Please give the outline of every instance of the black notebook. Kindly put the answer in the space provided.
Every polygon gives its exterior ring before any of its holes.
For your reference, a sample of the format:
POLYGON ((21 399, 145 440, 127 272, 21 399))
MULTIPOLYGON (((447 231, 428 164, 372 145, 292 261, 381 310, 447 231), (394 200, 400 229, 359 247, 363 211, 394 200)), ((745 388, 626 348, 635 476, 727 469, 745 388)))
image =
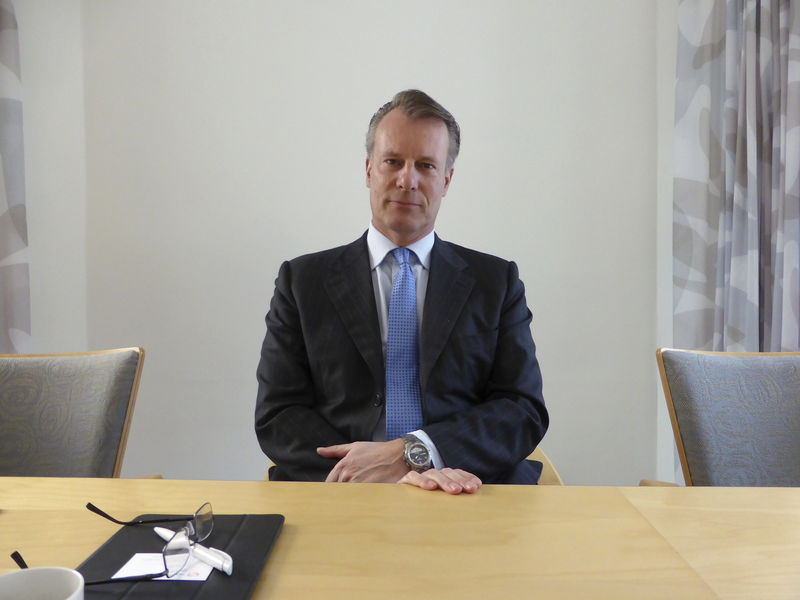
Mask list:
MULTIPOLYGON (((189 581, 155 581, 123 582, 85 587, 85 600, 103 599, 148 600, 170 599, 215 600, 221 598, 228 600, 246 600, 250 598, 284 522, 284 516, 279 514, 215 515, 212 533, 202 544, 208 547, 213 547, 229 553, 233 560, 233 574, 229 576, 219 570, 213 569, 207 580, 201 582, 189 581)), ((154 524, 148 525, 124 526, 100 547, 77 568, 87 581, 111 578, 135 553, 160 553, 165 543, 153 531, 154 524)), ((141 515, 137 518, 151 519, 175 517, 179 515, 141 515)), ((163 526, 175 529, 175 522, 163 523, 163 526)))

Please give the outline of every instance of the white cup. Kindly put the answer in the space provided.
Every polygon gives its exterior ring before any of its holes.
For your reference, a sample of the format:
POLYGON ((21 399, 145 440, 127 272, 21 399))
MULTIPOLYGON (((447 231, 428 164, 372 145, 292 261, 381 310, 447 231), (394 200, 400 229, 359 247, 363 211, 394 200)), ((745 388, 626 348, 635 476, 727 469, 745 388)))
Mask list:
POLYGON ((21 569, 0 576, 0 600, 84 600, 84 578, 78 571, 61 567, 38 567, 36 568, 21 569))

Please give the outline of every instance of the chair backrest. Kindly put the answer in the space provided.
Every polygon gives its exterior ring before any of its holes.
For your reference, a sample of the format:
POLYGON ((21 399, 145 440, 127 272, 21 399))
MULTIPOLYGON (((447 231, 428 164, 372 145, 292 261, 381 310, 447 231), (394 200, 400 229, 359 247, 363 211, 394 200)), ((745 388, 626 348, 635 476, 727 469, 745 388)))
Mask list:
POLYGON ((535 460, 541 462, 543 466, 539 481, 538 482, 539 485, 564 485, 562 480, 549 458, 539 446, 529 455, 528 460, 535 460))
POLYGON ((27 355, 0 355, 0 475, 39 476, 118 477, 120 472, 144 357, 143 348, 127 348, 112 350, 71 354, 27 355))
POLYGON ((658 349, 657 358, 662 382, 685 480, 687 485, 742 486, 800 486, 800 353, 729 353, 658 349))

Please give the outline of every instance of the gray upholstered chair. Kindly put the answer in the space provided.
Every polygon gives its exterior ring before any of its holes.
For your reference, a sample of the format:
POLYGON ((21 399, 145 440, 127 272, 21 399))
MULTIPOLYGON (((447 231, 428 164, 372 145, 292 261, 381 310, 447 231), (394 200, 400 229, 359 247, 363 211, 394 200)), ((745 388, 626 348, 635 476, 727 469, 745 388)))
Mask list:
POLYGON ((658 349, 657 359, 686 485, 741 486, 800 486, 800 353, 724 353, 658 349))
POLYGON ((112 350, 72 354, 28 355, 0 355, 0 475, 35 476, 119 477, 145 352, 139 347, 112 350))

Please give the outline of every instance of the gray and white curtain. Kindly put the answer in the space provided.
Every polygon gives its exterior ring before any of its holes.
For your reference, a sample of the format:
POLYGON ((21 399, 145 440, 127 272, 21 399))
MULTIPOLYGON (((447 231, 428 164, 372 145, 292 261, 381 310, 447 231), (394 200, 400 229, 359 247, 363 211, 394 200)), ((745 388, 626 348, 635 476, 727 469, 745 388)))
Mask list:
POLYGON ((10 0, 0 0, 0 159, 2 163, 0 187, 0 353, 18 352, 20 347, 25 346, 31 332, 27 228, 26 212, 22 120, 22 103, 19 48, 16 16, 10 0))
POLYGON ((673 252, 674 300, 674 346, 683 348, 728 351, 800 351, 800 6, 793 0, 682 0, 679 7, 674 174, 673 252))

